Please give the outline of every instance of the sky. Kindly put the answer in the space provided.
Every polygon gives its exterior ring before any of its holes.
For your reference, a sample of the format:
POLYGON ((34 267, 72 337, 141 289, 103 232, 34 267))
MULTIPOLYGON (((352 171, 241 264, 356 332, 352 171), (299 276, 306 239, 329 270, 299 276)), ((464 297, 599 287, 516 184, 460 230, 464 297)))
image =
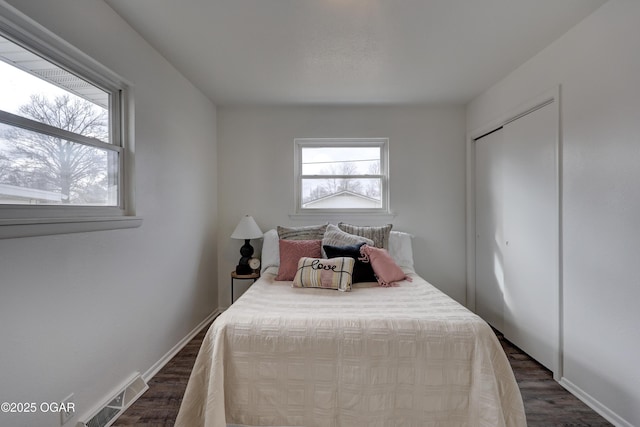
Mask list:
MULTIPOLYGON (((3 37, 0 37, 0 43, 4 57, 0 55, 0 110, 16 114, 20 106, 29 102, 31 95, 37 94, 44 95, 52 99, 66 94, 74 98, 83 99, 68 90, 20 68, 12 59, 26 67, 33 66, 42 62, 40 57, 3 37)), ((58 70, 63 71, 60 67, 49 62, 45 71, 49 72, 58 70)), ((105 108, 94 104, 96 108, 104 109, 105 108)))
POLYGON ((0 60, 0 110, 12 113, 17 114, 19 106, 28 103, 29 99, 32 94, 45 94, 51 98, 69 93, 58 87, 4 62, 0 60))
MULTIPOLYGON (((29 102, 31 95, 37 94, 44 95, 51 99, 66 94, 73 98, 81 98, 51 83, 4 62, 0 59, 0 110, 21 116, 24 116, 18 112, 19 107, 29 102)), ((0 138, 0 150, 7 147, 9 141, 0 138)), ((95 108, 103 108, 93 104, 95 108)))
MULTIPOLYGON (((368 174, 370 165, 375 162, 379 163, 380 155, 380 147, 375 147, 303 147, 302 152, 303 175, 328 174, 332 174, 328 169, 333 165, 338 165, 345 162, 351 163, 357 166, 356 174, 368 174)), ((337 173, 341 173, 338 168, 337 173)))
MULTIPOLYGON (((28 104, 32 95, 43 95, 50 99, 54 99, 60 96, 67 95, 72 99, 84 99, 71 92, 6 62, 0 56, 0 110, 24 117, 19 111, 20 106, 28 104)), ((11 142, 0 138, 0 151, 3 145, 6 146, 11 142)), ((94 110, 104 110, 104 108, 95 104, 90 104, 94 110)), ((15 49, 21 49, 17 45, 15 49)))

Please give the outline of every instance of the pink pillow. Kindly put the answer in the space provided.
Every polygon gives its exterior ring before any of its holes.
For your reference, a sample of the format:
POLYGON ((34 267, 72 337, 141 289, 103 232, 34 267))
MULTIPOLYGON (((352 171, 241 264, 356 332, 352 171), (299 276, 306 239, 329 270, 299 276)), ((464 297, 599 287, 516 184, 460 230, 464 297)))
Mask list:
POLYGON ((275 280, 280 281, 292 281, 296 275, 299 259, 303 257, 317 258, 321 258, 321 248, 322 240, 289 240, 279 239, 280 262, 278 274, 275 280))
POLYGON ((371 263, 373 269, 378 282, 382 286, 386 287, 391 286, 397 286, 397 282, 403 280, 412 281, 411 277, 407 277, 400 267, 395 262, 393 259, 385 249, 375 247, 365 244, 359 249, 362 256, 360 260, 371 263))

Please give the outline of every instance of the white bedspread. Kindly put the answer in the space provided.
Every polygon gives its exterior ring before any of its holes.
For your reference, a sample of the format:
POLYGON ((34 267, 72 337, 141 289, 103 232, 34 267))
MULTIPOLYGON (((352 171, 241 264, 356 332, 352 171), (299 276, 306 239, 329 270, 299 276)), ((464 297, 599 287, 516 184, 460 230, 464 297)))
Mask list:
POLYGON ((206 336, 192 372, 176 424, 180 427, 224 427, 228 424, 255 426, 385 426, 488 426, 526 426, 523 403, 509 363, 495 335, 484 321, 413 273, 413 282, 403 281, 398 287, 388 288, 376 287, 356 288, 349 293, 320 289, 291 288, 290 282, 273 282, 273 275, 267 273, 214 322, 206 336))

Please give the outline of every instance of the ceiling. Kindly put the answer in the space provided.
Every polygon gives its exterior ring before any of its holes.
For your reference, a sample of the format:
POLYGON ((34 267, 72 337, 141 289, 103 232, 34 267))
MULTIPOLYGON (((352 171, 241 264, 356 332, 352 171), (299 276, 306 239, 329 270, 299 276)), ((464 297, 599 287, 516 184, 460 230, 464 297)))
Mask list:
POLYGON ((218 105, 258 104, 333 105, 462 104, 469 101, 548 45, 603 4, 606 0, 179 0, 104 0, 196 86, 218 105))

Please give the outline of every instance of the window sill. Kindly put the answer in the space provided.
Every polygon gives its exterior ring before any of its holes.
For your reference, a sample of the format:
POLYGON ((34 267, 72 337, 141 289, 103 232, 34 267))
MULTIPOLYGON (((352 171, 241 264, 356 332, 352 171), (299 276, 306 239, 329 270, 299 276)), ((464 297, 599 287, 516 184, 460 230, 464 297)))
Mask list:
POLYGON ((142 226, 143 218, 134 216, 120 216, 116 217, 71 218, 49 218, 27 219, 4 219, 0 220, 0 239, 4 239, 74 233, 120 229, 134 228, 142 226))
POLYGON ((391 221, 396 217, 396 213, 375 213, 357 212, 359 213, 351 212, 340 212, 330 213, 326 212, 322 213, 308 213, 296 213, 288 215, 291 220, 308 221, 306 220, 327 221, 331 221, 329 222, 347 220, 351 221, 366 220, 373 220, 382 222, 385 221, 391 221))

